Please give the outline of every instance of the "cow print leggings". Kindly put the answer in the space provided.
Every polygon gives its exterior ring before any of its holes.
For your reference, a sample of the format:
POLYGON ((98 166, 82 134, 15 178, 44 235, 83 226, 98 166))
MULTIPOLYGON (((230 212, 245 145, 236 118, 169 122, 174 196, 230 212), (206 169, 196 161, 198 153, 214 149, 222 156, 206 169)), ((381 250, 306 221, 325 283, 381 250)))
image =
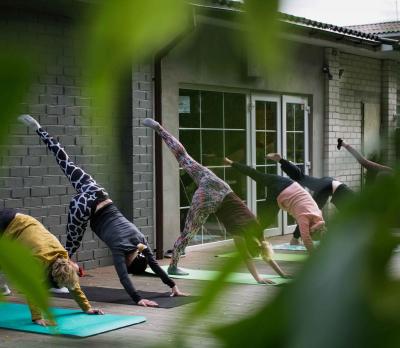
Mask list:
POLYGON ((40 128, 36 132, 47 146, 54 154, 57 162, 64 173, 78 194, 73 197, 70 203, 69 208, 67 224, 67 236, 66 249, 70 257, 74 254, 79 247, 88 222, 95 207, 102 201, 108 198, 108 195, 104 189, 98 185, 94 179, 82 169, 71 161, 67 154, 59 142, 52 137, 44 129, 40 128))

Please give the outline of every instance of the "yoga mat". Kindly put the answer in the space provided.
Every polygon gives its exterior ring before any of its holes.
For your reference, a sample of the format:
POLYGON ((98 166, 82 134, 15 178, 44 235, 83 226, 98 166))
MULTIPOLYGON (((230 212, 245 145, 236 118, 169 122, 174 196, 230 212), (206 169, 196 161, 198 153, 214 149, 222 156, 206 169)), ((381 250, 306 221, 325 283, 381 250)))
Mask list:
POLYGON ((306 251, 306 248, 302 245, 291 245, 288 243, 281 243, 283 244, 279 244, 273 245, 273 249, 276 250, 280 250, 297 251, 306 251))
MULTIPOLYGON (((308 255, 304 253, 300 254, 286 253, 274 253, 273 259, 277 261, 303 261, 307 259, 308 255)), ((221 257, 230 258, 237 255, 237 253, 235 252, 229 252, 231 253, 226 253, 218 255, 217 256, 217 257, 221 257)), ((259 260, 263 260, 260 256, 253 258, 259 260)))
MULTIPOLYGON (((86 286, 82 286, 82 289, 87 297, 90 301, 111 303, 131 305, 135 304, 124 289, 109 288, 105 287, 86 286)), ((155 301, 159 304, 159 308, 172 308, 191 303, 199 300, 200 296, 185 296, 171 297, 170 292, 160 293, 154 292, 138 291, 139 295, 143 298, 155 301)), ((50 294, 54 297, 61 298, 72 298, 70 294, 50 294)))
MULTIPOLYGON (((280 244, 277 244, 273 245, 273 249, 276 250, 282 250, 299 251, 307 251, 307 250, 304 245, 291 245, 288 243, 284 243, 280 244)), ((319 241, 313 241, 314 247, 318 247, 319 243, 319 241)))
MULTIPOLYGON (((172 278, 180 279, 203 280, 213 280, 217 277, 220 272, 218 271, 203 270, 199 270, 187 269, 179 267, 181 269, 189 273, 189 275, 184 276, 168 275, 172 278)), ((269 285, 267 284, 260 284, 256 282, 250 273, 231 273, 228 278, 226 282, 233 283, 243 284, 260 285, 269 285)), ((272 285, 279 285, 290 282, 290 279, 281 278, 280 276, 276 275, 260 275, 264 278, 270 279, 276 283, 272 285)), ((167 271, 168 266, 160 266, 166 271, 167 271)), ((145 272, 153 273, 149 267, 145 272)))
POLYGON ((31 316, 28 306, 24 304, 8 303, 0 303, 0 328, 43 334, 54 334, 78 337, 86 337, 91 336, 132 325, 144 322, 146 318, 142 316, 116 315, 111 314, 99 315, 90 315, 86 314, 80 310, 75 310, 59 308, 51 308, 58 325, 55 327, 45 327, 32 323, 31 316))

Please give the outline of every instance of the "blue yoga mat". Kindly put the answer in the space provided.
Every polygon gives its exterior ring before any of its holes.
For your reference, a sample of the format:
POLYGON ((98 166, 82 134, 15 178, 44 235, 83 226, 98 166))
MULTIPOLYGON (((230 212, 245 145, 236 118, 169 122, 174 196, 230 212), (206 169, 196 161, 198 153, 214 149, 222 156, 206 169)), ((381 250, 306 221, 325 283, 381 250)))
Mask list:
POLYGON ((50 335, 54 334, 78 337, 86 337, 95 335, 109 331, 144 322, 146 318, 142 316, 114 315, 113 314, 97 315, 90 315, 86 314, 80 310, 75 310, 59 308, 51 308, 58 326, 53 327, 45 327, 32 323, 31 316, 28 306, 24 304, 8 303, 0 303, 0 328, 50 335))

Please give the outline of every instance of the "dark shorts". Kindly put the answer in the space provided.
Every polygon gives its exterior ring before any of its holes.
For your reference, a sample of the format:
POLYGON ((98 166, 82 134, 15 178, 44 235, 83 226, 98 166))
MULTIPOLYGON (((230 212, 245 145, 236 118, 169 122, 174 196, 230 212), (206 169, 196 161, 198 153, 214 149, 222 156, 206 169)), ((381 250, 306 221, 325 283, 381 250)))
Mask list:
POLYGON ((216 214, 221 223, 225 226, 227 232, 234 236, 239 236, 246 237, 250 235, 259 239, 263 238, 263 230, 256 217, 248 208, 245 204, 236 194, 232 192, 227 195, 224 199, 216 214))

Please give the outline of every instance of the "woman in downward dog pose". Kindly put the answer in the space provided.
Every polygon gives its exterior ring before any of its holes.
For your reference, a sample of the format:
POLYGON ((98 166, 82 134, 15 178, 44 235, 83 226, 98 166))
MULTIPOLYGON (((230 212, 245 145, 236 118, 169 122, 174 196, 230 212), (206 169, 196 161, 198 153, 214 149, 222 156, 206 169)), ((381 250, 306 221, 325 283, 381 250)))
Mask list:
POLYGON ((174 245, 171 261, 168 271, 169 274, 187 275, 187 273, 177 267, 181 255, 190 241, 206 221, 209 215, 214 213, 223 224, 228 232, 233 235, 234 242, 244 259, 249 271, 258 283, 274 283, 270 280, 261 278, 250 256, 260 255, 282 278, 287 276, 272 258, 273 252, 270 243, 264 239, 263 231, 256 218, 242 201, 231 189, 228 184, 218 177, 211 171, 194 160, 186 151, 182 144, 168 132, 157 122, 148 118, 143 121, 144 125, 153 129, 157 132, 176 158, 179 164, 191 177, 198 187, 193 196, 191 204, 186 220, 184 229, 174 245))
MULTIPOLYGON (((293 180, 297 182, 302 186, 307 188, 313 192, 313 198, 321 210, 324 207, 330 196, 331 198, 331 203, 334 204, 339 211, 343 205, 343 203, 346 199, 354 196, 355 192, 352 190, 345 184, 331 177, 326 177, 318 178, 307 175, 297 166, 293 163, 287 160, 282 158, 280 154, 276 153, 270 153, 265 157, 268 159, 280 163, 282 170, 293 180)), ((290 243, 294 245, 299 244, 300 232, 298 224, 293 234, 293 238, 290 243)))
POLYGON ((61 169, 77 192, 77 195, 72 198, 69 208, 67 227, 67 238, 66 249, 71 257, 79 247, 88 222, 95 233, 111 250, 115 267, 121 283, 134 302, 142 306, 149 306, 154 307, 159 306, 156 302, 141 298, 129 278, 129 273, 134 274, 136 269, 134 260, 140 252, 145 258, 148 264, 154 272, 167 285, 172 289, 171 296, 187 295, 180 291, 173 280, 169 278, 159 265, 147 244, 145 237, 132 222, 127 220, 113 203, 104 188, 100 187, 92 177, 71 161, 67 154, 60 144, 46 132, 34 118, 29 115, 23 115, 18 118, 27 125, 34 128, 42 140, 53 153, 61 169))
MULTIPOLYGON (((74 299, 82 310, 88 314, 104 314, 102 310, 92 308, 89 302, 80 287, 78 276, 78 266, 69 259, 67 252, 56 237, 51 233, 37 220, 30 216, 19 213, 13 209, 0 209, 0 238, 4 237, 16 240, 30 249, 33 255, 43 266, 47 275, 46 279, 42 279, 43 282, 49 281, 54 286, 63 287, 67 287, 74 299)), ((28 301, 33 323, 44 326, 57 324, 43 318, 41 311, 32 303, 28 301)))
POLYGON ((252 168, 226 158, 225 162, 240 172, 250 177, 260 185, 267 187, 267 195, 266 199, 268 203, 269 215, 273 216, 277 214, 280 208, 286 211, 296 219, 306 249, 310 252, 313 250, 313 240, 319 240, 326 231, 325 224, 321 211, 309 193, 301 186, 296 182, 289 178, 271 174, 262 173, 252 168))

